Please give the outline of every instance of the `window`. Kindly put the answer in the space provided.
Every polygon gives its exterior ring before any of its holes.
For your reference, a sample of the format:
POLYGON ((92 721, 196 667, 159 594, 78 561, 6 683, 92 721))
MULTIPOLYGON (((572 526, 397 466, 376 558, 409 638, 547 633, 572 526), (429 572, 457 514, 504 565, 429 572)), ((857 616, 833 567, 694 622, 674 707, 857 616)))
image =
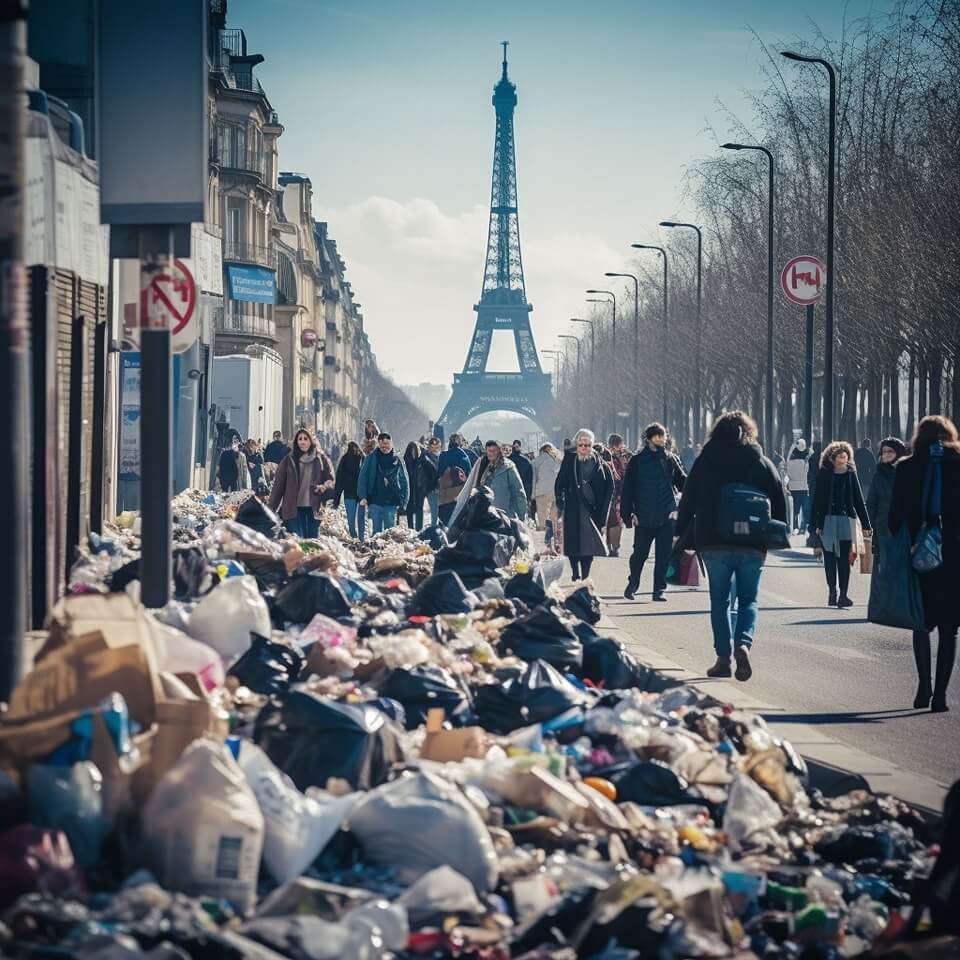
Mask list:
POLYGON ((227 213, 227 241, 230 243, 241 243, 241 227, 240 208, 236 206, 228 206, 227 213))

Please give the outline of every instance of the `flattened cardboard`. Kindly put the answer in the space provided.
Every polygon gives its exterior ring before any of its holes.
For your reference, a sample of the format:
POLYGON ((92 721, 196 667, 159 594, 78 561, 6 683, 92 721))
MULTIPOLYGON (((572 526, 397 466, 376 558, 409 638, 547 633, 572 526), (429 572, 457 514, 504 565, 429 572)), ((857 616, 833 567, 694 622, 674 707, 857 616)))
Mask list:
POLYGON ((434 708, 428 711, 426 730, 427 734, 420 751, 420 758, 440 762, 460 761, 468 757, 481 758, 485 756, 489 748, 487 733, 482 727, 461 728, 452 730, 443 730, 444 711, 440 708, 434 708))

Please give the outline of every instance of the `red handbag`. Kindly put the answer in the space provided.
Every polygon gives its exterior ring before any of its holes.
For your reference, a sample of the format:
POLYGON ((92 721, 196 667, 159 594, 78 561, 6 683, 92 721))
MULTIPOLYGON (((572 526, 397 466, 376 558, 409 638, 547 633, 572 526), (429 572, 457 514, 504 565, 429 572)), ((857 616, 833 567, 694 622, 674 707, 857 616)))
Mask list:
POLYGON ((679 584, 683 586, 692 587, 696 587, 700 585, 699 570, 699 558, 696 553, 685 551, 682 556, 679 568, 679 584))

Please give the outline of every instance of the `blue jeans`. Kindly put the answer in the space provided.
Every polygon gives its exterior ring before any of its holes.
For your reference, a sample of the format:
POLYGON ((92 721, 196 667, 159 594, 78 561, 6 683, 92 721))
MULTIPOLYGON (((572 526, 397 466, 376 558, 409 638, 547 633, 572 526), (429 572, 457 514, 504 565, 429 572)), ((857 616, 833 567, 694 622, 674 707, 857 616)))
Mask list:
POLYGON ((372 531, 374 535, 396 525, 397 521, 397 505, 392 505, 374 504, 370 503, 367 507, 370 517, 372 525, 372 531))
POLYGON ((362 541, 364 540, 366 531, 366 508, 359 506, 357 499, 345 498, 344 501, 349 531, 351 536, 362 541))
POLYGON ((807 491, 792 491, 793 507, 793 527, 801 531, 804 531, 804 524, 808 523, 808 514, 809 510, 808 501, 808 495, 807 491), (803 521, 801 523, 801 515, 803 521))
POLYGON ((308 539, 317 537, 319 525, 311 507, 298 507, 296 516, 282 522, 287 530, 302 538, 308 539))
POLYGON ((706 548, 702 555, 708 573, 711 608, 711 625, 714 637, 714 649, 719 658, 728 659, 731 655, 731 626, 730 617, 731 583, 735 577, 737 596, 737 615, 735 644, 751 647, 758 619, 758 597, 759 583, 766 555, 758 551, 717 548, 706 548))
POLYGON ((435 525, 439 522, 438 491, 435 490, 427 495, 427 502, 429 506, 430 513, 431 525, 435 525))

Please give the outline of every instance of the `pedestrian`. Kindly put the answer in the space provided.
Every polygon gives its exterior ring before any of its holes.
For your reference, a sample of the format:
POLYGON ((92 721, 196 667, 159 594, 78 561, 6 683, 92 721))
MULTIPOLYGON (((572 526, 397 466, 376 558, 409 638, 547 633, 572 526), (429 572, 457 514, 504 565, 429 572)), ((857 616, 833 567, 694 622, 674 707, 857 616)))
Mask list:
POLYGON ((887 437, 881 441, 877 467, 869 493, 865 496, 865 505, 873 530, 873 548, 875 553, 879 553, 884 539, 889 536, 889 511, 893 493, 896 463, 909 453, 907 445, 897 437, 887 437))
POLYGON ((457 499, 472 469, 471 460, 463 448, 464 442, 462 435, 453 432, 448 441, 448 449, 440 454, 438 468, 439 472, 438 491, 438 515, 440 523, 448 525, 455 508, 457 499))
POLYGON ((357 484, 364 457, 359 444, 354 441, 349 441, 337 465, 334 493, 334 506, 339 507, 342 498, 344 503, 350 535, 362 541, 365 539, 366 518, 364 509, 358 506, 357 484))
POLYGON ((533 467, 531 462, 522 451, 522 445, 520 440, 514 440, 512 444, 512 449, 509 457, 516 466, 524 488, 524 492, 529 505, 533 498, 533 467))
POLYGON ((630 458, 623 479, 620 511, 626 527, 634 526, 634 545, 629 564, 629 575, 623 597, 633 600, 638 589, 644 564, 649 552, 651 544, 655 544, 654 574, 652 600, 661 602, 666 600, 666 574, 673 543, 678 495, 683 489, 686 476, 679 458, 665 449, 667 431, 661 423, 653 422, 644 430, 644 448, 630 458))
POLYGON ((419 531, 423 525, 423 507, 425 496, 421 493, 418 476, 423 454, 423 449, 417 441, 411 441, 407 446, 403 455, 403 459, 409 482, 409 498, 405 508, 405 514, 408 528, 419 531))
POLYGON ((361 445, 361 450, 365 457, 370 455, 377 449, 378 443, 377 438, 380 432, 379 428, 374 420, 368 418, 364 423, 364 438, 361 445))
POLYGON ((318 447, 314 439, 306 429, 300 429, 295 434, 292 450, 279 465, 270 496, 269 507, 278 512, 287 530, 300 538, 309 539, 316 537, 318 532, 317 515, 321 509, 323 493, 335 486, 333 467, 328 458, 318 447))
POLYGON ((622 536, 623 522, 621 512, 621 504, 623 481, 631 455, 624 443, 622 436, 614 433, 609 435, 608 439, 609 463, 614 482, 614 493, 607 521, 606 538, 610 557, 619 557, 622 536))
POLYGON ((290 447, 283 438, 281 431, 275 430, 272 439, 267 445, 263 454, 265 462, 279 465, 290 452, 290 447))
POLYGON ((877 467, 877 460, 872 451, 872 441, 866 437, 854 454, 854 463, 864 495, 868 495, 877 467))
POLYGON ((472 466, 478 462, 484 456, 484 448, 478 435, 471 444, 467 446, 465 444, 465 450, 470 460, 472 466))
POLYGON ((723 414, 714 422, 709 438, 686 481, 678 509, 677 528, 682 534, 692 526, 695 548, 702 556, 709 577, 710 613, 716 663, 706 671, 708 677, 731 677, 731 652, 736 662, 735 678, 740 681, 749 680, 752 675, 750 653, 757 629, 759 584, 766 557, 765 545, 745 541, 736 529, 737 499, 746 486, 748 493, 759 492, 769 500, 771 519, 787 523, 786 502, 777 468, 763 453, 757 441, 757 425, 744 411, 736 410, 723 414), (736 580, 736 607, 735 632, 731 633, 731 585, 736 580))
POLYGON ((252 489, 257 490, 264 479, 264 457, 260 450, 258 442, 252 438, 248 438, 244 451, 252 489))
POLYGON ((554 491, 557 511, 563 522, 563 550, 570 562, 573 580, 585 579, 589 576, 594 557, 608 555, 601 531, 605 529, 613 494, 613 478, 610 469, 593 449, 595 437, 592 431, 582 428, 575 435, 573 448, 565 453, 556 479, 554 491))
POLYGON ((870 530, 870 523, 856 469, 853 448, 846 441, 836 441, 827 445, 821 456, 812 511, 814 528, 822 544, 825 574, 828 586, 828 605, 844 609, 854 605, 847 595, 851 568, 856 559, 858 547, 861 537, 857 529, 858 521, 864 531, 870 530))
POLYGON ((389 433, 381 431, 377 438, 377 449, 364 459, 358 480, 357 490, 359 497, 359 506, 366 508, 371 520, 373 535, 379 533, 396 523, 397 511, 407 504, 410 492, 409 481, 403 461, 394 450, 392 438, 389 433))
POLYGON ((938 644, 935 679, 931 690, 931 650, 928 635, 914 633, 914 646, 918 675, 918 688, 914 706, 920 708, 930 704, 931 712, 947 712, 946 694, 955 659, 958 627, 960 623, 960 441, 955 424, 944 416, 926 416, 918 424, 911 443, 913 453, 897 462, 888 522, 891 533, 896 534, 905 522, 915 544, 924 523, 935 519, 934 511, 937 488, 940 492, 939 524, 942 532, 942 563, 932 571, 919 574, 926 626, 938 632, 938 644))
POLYGON ((430 511, 430 525, 437 525, 439 521, 438 511, 439 473, 439 460, 443 446, 439 438, 432 436, 427 441, 427 443, 421 470, 421 486, 427 501, 430 511))
POLYGON ((493 492, 494 505, 512 517, 522 520, 526 517, 527 505, 526 496, 518 470, 509 456, 512 449, 509 445, 500 445, 496 440, 488 440, 484 446, 485 456, 474 464, 463 488, 458 496, 455 509, 452 515, 451 524, 463 508, 471 495, 477 490, 487 486, 493 492))
POLYGON ((245 463, 245 457, 241 450, 238 436, 233 436, 229 446, 221 453, 218 464, 217 473, 221 490, 225 492, 234 492, 244 488, 241 486, 245 463))
POLYGON ((554 446, 549 442, 542 445, 537 457, 533 463, 533 494, 536 504, 536 513, 537 529, 545 530, 545 543, 549 548, 554 541, 556 522, 556 510, 554 489, 557 476, 560 469, 560 455, 554 446))
POLYGON ((796 439, 789 452, 786 464, 787 479, 793 507, 792 516, 792 529, 795 534, 802 531, 807 520, 809 511, 807 474, 810 453, 807 448, 806 440, 802 437, 796 439))
POLYGON ((807 468, 808 504, 807 532, 808 534, 807 545, 813 547, 815 558, 821 553, 820 541, 815 535, 812 517, 812 506, 815 496, 816 482, 819 471, 820 458, 822 454, 822 443, 818 440, 814 440, 811 445, 811 450, 807 468))

